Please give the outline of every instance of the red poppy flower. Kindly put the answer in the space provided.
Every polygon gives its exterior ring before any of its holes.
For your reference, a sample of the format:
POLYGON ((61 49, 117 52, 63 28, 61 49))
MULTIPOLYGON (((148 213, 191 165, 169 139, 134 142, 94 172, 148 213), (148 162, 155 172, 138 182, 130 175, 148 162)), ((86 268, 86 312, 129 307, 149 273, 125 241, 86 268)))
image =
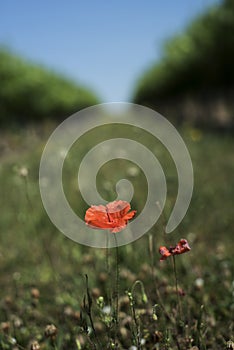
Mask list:
POLYGON ((118 232, 125 228, 129 220, 135 216, 136 212, 135 210, 129 211, 131 208, 129 203, 125 201, 119 200, 120 201, 115 201, 107 204, 106 206, 102 205, 95 206, 91 206, 86 212, 85 218, 86 224, 93 228, 105 229, 109 229, 113 233, 118 232))
POLYGON ((160 260, 160 261, 164 260, 168 257, 172 255, 171 254, 170 252, 166 247, 162 246, 159 248, 159 252, 162 256, 160 260))
POLYGON ((173 255, 182 254, 191 250, 191 249, 186 239, 181 239, 177 244, 173 250, 172 251, 173 255))
POLYGON ((160 261, 162 261, 166 259, 170 256, 181 254, 182 254, 191 250, 191 249, 186 239, 181 239, 177 244, 175 247, 170 247, 169 249, 163 246, 162 245, 159 249, 159 253, 163 256, 160 259, 160 261))

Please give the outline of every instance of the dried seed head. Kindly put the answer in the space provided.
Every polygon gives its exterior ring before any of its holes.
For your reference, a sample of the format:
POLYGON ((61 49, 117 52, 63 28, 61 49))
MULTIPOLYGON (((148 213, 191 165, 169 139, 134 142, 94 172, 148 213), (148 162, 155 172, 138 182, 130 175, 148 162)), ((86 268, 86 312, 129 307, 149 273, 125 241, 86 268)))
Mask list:
POLYGON ((129 297, 126 295, 122 296, 119 299, 119 306, 121 311, 127 311, 129 307, 129 297))
POLYGON ((97 298, 101 295, 101 292, 99 288, 96 287, 92 289, 91 292, 92 296, 96 299, 97 298))
POLYGON ((73 315, 74 319, 76 320, 80 320, 81 318, 81 316, 80 311, 75 311, 73 315))
POLYGON ((229 350, 234 350, 234 342, 230 340, 229 340, 226 345, 226 349, 229 350))
POLYGON ((40 291, 36 288, 32 288, 31 291, 31 297, 35 299, 39 299, 40 295, 40 291))
POLYGON ((99 322, 95 322, 94 325, 95 330, 97 334, 101 334, 101 333, 105 332, 105 328, 103 323, 99 322))
POLYGON ((155 331, 154 334, 155 342, 157 343, 162 341, 163 337, 163 336, 162 332, 158 331, 155 331))
POLYGON ((57 333, 57 329, 55 325, 51 324, 49 326, 48 324, 45 328, 45 329, 44 333, 47 338, 55 339, 54 338, 56 337, 57 333))
POLYGON ((13 303, 11 296, 6 296, 4 300, 4 304, 7 306, 11 306, 13 303))
POLYGON ((7 333, 9 332, 10 326, 10 322, 2 322, 0 325, 0 330, 1 328, 2 332, 7 333))
POLYGON ((68 317, 70 317, 74 316, 74 312, 72 308, 70 306, 66 306, 64 309, 64 315, 68 317))
POLYGON ((32 341, 30 345, 30 350, 40 350, 40 343, 39 345, 38 341, 32 341))
POLYGON ((13 324, 15 328, 19 328, 22 327, 23 323, 23 320, 17 316, 15 315, 11 315, 10 317, 11 321, 13 324))
POLYGON ((102 271, 99 275, 99 277, 98 277, 100 282, 102 283, 107 282, 105 281, 109 278, 108 277, 107 273, 103 272, 102 271))
POLYGON ((84 264, 92 264, 94 260, 93 256, 90 254, 85 254, 82 259, 84 264))
POLYGON ((123 327, 121 327, 119 331, 121 336, 123 339, 127 339, 129 336, 129 330, 128 332, 127 328, 123 327))

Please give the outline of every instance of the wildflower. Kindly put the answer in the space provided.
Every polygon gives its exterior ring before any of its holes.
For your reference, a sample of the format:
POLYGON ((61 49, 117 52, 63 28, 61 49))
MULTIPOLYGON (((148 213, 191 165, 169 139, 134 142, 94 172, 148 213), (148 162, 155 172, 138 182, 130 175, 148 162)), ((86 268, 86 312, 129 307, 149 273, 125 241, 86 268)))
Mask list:
POLYGON ((162 256, 160 260, 160 261, 164 260, 168 257, 172 255, 169 250, 170 249, 165 248, 167 247, 162 246, 159 248, 159 252, 162 256))
POLYGON ((23 177, 27 177, 28 175, 28 169, 25 167, 21 167, 19 170, 19 175, 23 177))
POLYGON ((13 337, 10 337, 8 338, 9 340, 12 345, 16 345, 17 344, 17 340, 13 337))
POLYGON ((127 169, 127 174, 132 177, 135 177, 139 175, 140 171, 140 169, 138 167, 132 166, 127 169))
POLYGON ((200 290, 201 289, 203 288, 204 284, 204 279, 200 278, 197 278, 194 283, 196 288, 200 290))
POLYGON ((99 307, 99 308, 103 309, 104 305, 104 300, 103 296, 99 296, 99 298, 97 300, 97 304, 99 307))
POLYGON ((107 305, 103 307, 102 312, 103 314, 110 315, 111 313, 111 306, 107 305))
POLYGON ((175 248, 172 251, 173 255, 182 254, 191 250, 191 248, 190 248, 186 239, 181 239, 177 244, 175 248))
POLYGON ((109 229, 111 233, 118 232, 125 228, 128 223, 128 221, 134 217, 136 212, 135 210, 129 211, 131 208, 129 203, 125 201, 119 200, 120 201, 115 201, 107 204, 106 206, 102 205, 96 206, 91 206, 86 212, 85 218, 86 224, 93 228, 105 229, 109 229))
POLYGON ((162 256, 160 259, 160 261, 162 261, 166 259, 170 256, 179 255, 177 254, 182 254, 191 250, 188 243, 186 239, 181 239, 177 244, 175 247, 170 247, 169 249, 164 246, 162 246, 159 248, 159 252, 162 256))

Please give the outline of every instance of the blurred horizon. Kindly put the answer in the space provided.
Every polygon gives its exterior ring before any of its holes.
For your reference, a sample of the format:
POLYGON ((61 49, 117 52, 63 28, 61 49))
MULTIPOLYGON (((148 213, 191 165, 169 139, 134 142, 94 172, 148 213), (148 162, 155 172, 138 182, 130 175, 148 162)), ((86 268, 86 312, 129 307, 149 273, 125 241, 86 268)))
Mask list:
POLYGON ((92 89, 103 102, 118 101, 129 101, 132 97, 134 86, 140 74, 161 57, 163 43, 169 38, 182 32, 193 19, 213 5, 220 3, 220 0, 208 0, 190 1, 189 4, 184 0, 172 3, 168 0, 160 4, 150 0, 145 7, 144 3, 122 2, 117 4, 83 3, 78 4, 74 1, 69 2, 69 6, 61 3, 31 3, 27 1, 15 3, 13 9, 11 4, 5 2, 0 5, 1 18, 0 27, 0 47, 7 47, 12 52, 32 62, 37 63, 56 72, 66 76, 76 82, 92 89))

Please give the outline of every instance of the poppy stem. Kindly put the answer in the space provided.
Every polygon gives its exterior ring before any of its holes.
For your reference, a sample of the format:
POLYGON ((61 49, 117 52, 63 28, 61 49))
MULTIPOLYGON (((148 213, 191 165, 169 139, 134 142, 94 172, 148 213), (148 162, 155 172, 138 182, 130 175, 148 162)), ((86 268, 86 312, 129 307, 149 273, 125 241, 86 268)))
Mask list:
POLYGON ((175 280, 175 284, 177 299, 177 306, 179 313, 179 317, 181 321, 182 312, 181 309, 181 302, 179 296, 178 283, 178 279, 176 265, 175 255, 172 255, 173 261, 173 267, 175 280))
POLYGON ((115 340, 116 340, 118 325, 119 321, 118 318, 119 300, 119 256, 118 245, 117 238, 115 232, 114 234, 113 232, 116 246, 115 248, 116 254, 116 278, 115 295, 115 324, 116 322, 115 329, 115 340))
POLYGON ((106 272, 108 277, 107 282, 107 296, 109 305, 111 306, 112 302, 111 291, 111 286, 110 281, 111 281, 110 264, 110 259, 109 242, 109 234, 107 231, 106 238, 106 254, 105 258, 106 266, 106 272))
POLYGON ((154 286, 157 297, 161 307, 163 309, 164 313, 168 319, 172 321, 171 317, 167 311, 165 307, 159 290, 158 285, 154 271, 154 244, 153 235, 151 234, 149 234, 148 239, 149 247, 149 251, 151 270, 151 277, 153 282, 154 280, 154 286))
MULTIPOLYGON (((88 276, 89 275, 85 274, 86 291, 87 299, 87 304, 85 304, 85 298, 84 301, 84 307, 88 316, 90 322, 91 328, 93 332, 95 338, 98 346, 99 348, 99 342, 96 331, 93 320, 92 315, 92 300, 89 289, 89 283, 88 276)), ((94 348, 94 349, 98 349, 97 348, 96 344, 91 341, 94 348)))

